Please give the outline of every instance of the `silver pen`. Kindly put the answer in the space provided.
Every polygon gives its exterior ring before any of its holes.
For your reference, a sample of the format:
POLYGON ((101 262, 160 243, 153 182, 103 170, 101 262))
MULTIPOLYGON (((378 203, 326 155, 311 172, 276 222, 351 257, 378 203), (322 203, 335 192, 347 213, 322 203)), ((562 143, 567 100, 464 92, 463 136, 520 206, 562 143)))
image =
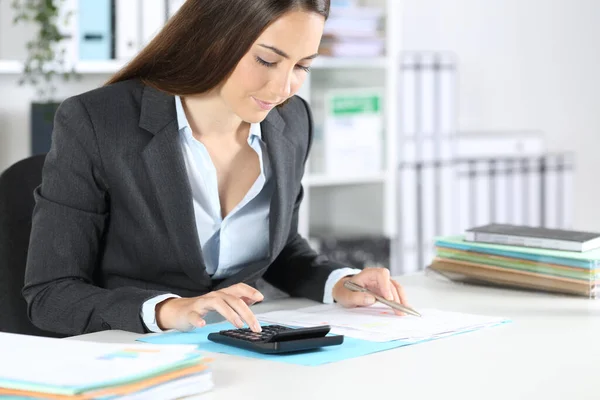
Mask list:
POLYGON ((421 314, 409 307, 403 305, 397 302, 388 300, 376 294, 368 289, 361 286, 355 283, 350 280, 346 280, 343 286, 352 291, 358 292, 362 292, 367 293, 375 297, 376 300, 394 309, 414 316, 421 317, 421 314))

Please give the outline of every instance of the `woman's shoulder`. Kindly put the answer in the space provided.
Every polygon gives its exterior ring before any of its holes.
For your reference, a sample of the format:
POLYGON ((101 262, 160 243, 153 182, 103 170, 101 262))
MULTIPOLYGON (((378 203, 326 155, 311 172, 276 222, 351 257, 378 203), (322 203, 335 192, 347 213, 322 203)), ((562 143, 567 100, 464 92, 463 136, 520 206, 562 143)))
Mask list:
POLYGON ((94 113, 99 110, 109 112, 114 109, 124 110, 128 107, 135 106, 139 107, 140 100, 145 85, 138 79, 131 79, 100 87, 81 93, 65 100, 66 103, 77 101, 81 102, 90 113, 94 113))
POLYGON ((276 109, 278 113, 288 128, 292 127, 294 131, 291 134, 296 137, 305 137, 308 139, 312 132, 312 116, 308 102, 296 94, 290 98, 281 106, 276 109))
POLYGON ((286 101, 283 105, 278 108, 278 111, 284 120, 295 119, 299 118, 306 121, 308 116, 308 110, 309 106, 307 102, 301 97, 297 95, 294 95, 286 101))

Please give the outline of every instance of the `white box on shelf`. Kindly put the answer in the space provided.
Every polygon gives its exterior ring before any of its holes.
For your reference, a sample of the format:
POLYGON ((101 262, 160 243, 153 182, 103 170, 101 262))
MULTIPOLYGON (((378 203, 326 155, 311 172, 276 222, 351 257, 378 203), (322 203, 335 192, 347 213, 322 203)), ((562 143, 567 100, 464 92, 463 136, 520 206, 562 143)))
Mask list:
POLYGON ((461 131, 456 137, 455 156, 460 159, 492 157, 508 157, 512 158, 521 156, 525 157, 542 155, 546 150, 545 141, 542 133, 538 131, 490 131, 492 132, 461 131))
POLYGON ((362 88, 360 89, 334 89, 326 91, 324 134, 324 145, 325 170, 327 174, 341 176, 376 173, 382 170, 382 149, 383 115, 382 109, 383 91, 377 88, 362 88))

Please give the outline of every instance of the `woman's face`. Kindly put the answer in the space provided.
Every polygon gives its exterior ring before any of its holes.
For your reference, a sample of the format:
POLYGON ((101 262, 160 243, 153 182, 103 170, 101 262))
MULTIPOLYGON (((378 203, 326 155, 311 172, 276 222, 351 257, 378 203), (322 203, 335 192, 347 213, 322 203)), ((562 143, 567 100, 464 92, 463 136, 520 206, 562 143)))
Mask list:
POLYGON ((233 112, 239 116, 242 120, 251 123, 257 123, 263 120, 271 109, 297 93, 305 79, 312 61, 316 56, 323 31, 325 19, 320 15, 312 12, 294 11, 286 14, 270 25, 253 44, 250 49, 242 58, 231 75, 220 89, 220 95, 233 112))

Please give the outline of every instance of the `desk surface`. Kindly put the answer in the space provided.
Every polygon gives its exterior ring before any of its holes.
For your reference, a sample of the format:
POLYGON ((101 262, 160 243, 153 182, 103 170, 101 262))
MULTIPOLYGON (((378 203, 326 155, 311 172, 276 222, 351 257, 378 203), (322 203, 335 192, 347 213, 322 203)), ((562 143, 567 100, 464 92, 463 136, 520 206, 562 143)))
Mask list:
MULTIPOLYGON (((547 294, 469 286, 422 275, 397 278, 405 288, 410 302, 416 309, 430 307, 451 311, 503 316, 514 320, 511 324, 387 351, 318 367, 306 367, 268 361, 217 354, 212 365, 215 390, 198 398, 209 399, 257 398, 279 400, 284 393, 286 399, 330 398, 345 399, 521 399, 599 399, 600 393, 596 369, 600 355, 600 301, 547 294)), ((105 331, 71 338, 107 342, 130 342, 141 335, 122 331, 105 331)), ((257 312, 306 306, 313 302, 300 299, 284 299, 254 307, 257 312)))

